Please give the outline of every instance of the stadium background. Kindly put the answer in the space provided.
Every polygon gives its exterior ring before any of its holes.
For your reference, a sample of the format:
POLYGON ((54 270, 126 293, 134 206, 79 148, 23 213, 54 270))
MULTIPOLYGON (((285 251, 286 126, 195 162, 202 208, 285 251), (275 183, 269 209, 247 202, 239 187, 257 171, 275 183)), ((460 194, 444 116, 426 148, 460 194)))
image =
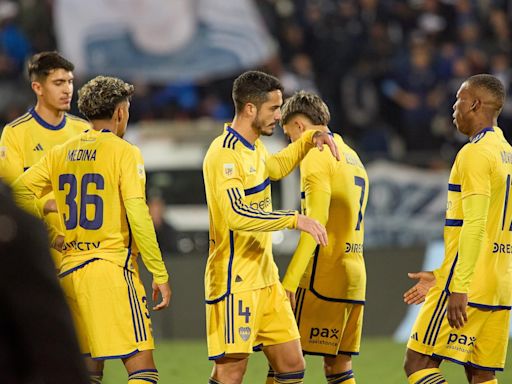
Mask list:
MULTIPOLYGON (((146 159, 148 175, 148 198, 171 275, 173 295, 170 311, 154 314, 154 328, 159 344, 156 354, 163 383, 204 382, 209 372, 204 335, 203 276, 207 243, 207 221, 200 168, 202 157, 210 140, 233 115, 230 94, 231 82, 242 70, 258 68, 274 74, 282 80, 288 95, 301 88, 321 94, 333 113, 330 129, 341 134, 360 154, 370 173, 371 189, 366 218, 365 256, 368 273, 368 296, 361 356, 355 359, 355 367, 360 383, 404 383, 401 367, 405 342, 414 310, 403 305, 400 295, 410 284, 405 273, 434 265, 442 256, 442 229, 448 168, 466 139, 457 133, 451 122, 453 97, 462 80, 474 73, 489 72, 501 78, 509 93, 512 76, 510 68, 512 5, 508 0, 93 0, 0 0, 0 121, 2 126, 25 112, 35 101, 24 72, 27 58, 34 52, 57 49, 76 64, 76 88, 96 74, 112 74, 135 83, 128 139, 140 146, 146 159)), ((275 207, 298 208, 297 173, 284 182, 273 185, 273 199, 275 207)), ((298 239, 292 232, 275 235, 275 258, 282 272, 298 239)), ((262 356, 254 356, 246 382, 262 382, 266 369, 262 356)), ((499 122, 509 140, 512 132, 512 100, 510 95, 499 122)), ((104 383, 116 383, 125 380, 122 367, 109 363, 104 383)), ((310 359, 306 383, 321 383, 321 362, 310 359)), ((450 383, 465 383, 461 369, 449 367, 450 383)), ((279 131, 267 144, 275 150, 287 143, 279 131)), ((512 373, 503 374, 501 382, 512 382, 512 373)))

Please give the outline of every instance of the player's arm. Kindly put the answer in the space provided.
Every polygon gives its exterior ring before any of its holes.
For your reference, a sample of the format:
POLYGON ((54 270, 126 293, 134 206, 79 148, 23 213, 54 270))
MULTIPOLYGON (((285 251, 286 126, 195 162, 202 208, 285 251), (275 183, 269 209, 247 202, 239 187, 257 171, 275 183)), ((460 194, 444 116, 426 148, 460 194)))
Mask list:
POLYGON ((12 184, 24 171, 23 152, 19 145, 18 141, 14 133, 13 128, 7 125, 5 126, 0 139, 0 177, 8 184, 12 184))
POLYGON ((466 310, 467 302, 467 294, 475 271, 475 267, 482 249, 486 226, 490 200, 490 177, 494 167, 492 155, 477 146, 469 146, 462 149, 456 163, 461 179, 461 185, 463 216, 463 222, 459 239, 458 258, 454 271, 447 311, 447 318, 451 327, 461 328, 467 320, 466 310))
MULTIPOLYGON (((321 224, 325 226, 327 222, 328 218, 331 196, 331 167, 327 158, 321 153, 315 151, 309 154, 307 158, 303 160, 301 168, 305 197, 305 208, 308 216, 316 220, 321 224)), ((316 242, 308 233, 302 232, 300 238, 297 248, 290 262, 283 280, 283 285, 286 290, 292 293, 296 291, 300 281, 314 253, 317 246, 316 242)))
POLYGON ((338 149, 331 135, 325 132, 317 131, 313 129, 307 129, 298 140, 288 145, 287 147, 275 154, 267 156, 266 160, 266 164, 269 174, 270 179, 274 180, 278 180, 289 174, 301 161, 311 148, 318 147, 322 152, 323 148, 323 145, 326 144, 335 158, 339 161, 339 154, 338 149))
POLYGON ((129 222, 133 236, 145 265, 149 271, 153 276, 153 300, 157 299, 158 291, 162 296, 162 301, 152 309, 159 310, 169 306, 171 291, 168 282, 169 278, 156 238, 156 234, 154 228, 145 199, 143 184, 144 183, 137 181, 146 176, 138 163, 133 149, 128 148, 124 151, 121 163, 121 178, 120 185, 121 193, 129 222))
MULTIPOLYGON (((40 202, 42 198, 49 194, 52 190, 50 175, 51 152, 28 170, 20 175, 13 184, 13 194, 18 205, 30 213, 39 218, 44 216, 40 202)), ((50 244, 55 247, 55 243, 58 237, 63 235, 61 231, 52 225, 47 225, 49 236, 50 244)))

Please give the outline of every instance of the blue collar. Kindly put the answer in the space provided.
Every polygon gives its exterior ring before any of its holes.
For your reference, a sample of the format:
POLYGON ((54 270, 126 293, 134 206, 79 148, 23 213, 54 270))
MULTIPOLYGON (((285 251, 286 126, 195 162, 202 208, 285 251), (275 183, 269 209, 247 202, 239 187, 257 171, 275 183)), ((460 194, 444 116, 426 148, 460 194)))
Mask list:
POLYGON ((64 114, 64 116, 61 122, 57 125, 52 125, 48 123, 36 112, 34 107, 32 107, 29 111, 29 112, 40 125, 47 129, 54 130, 59 130, 63 128, 66 124, 66 114, 64 114))
POLYGON ((255 147, 242 136, 235 130, 228 126, 227 129, 228 132, 236 136, 242 144, 248 148, 248 149, 255 150, 255 147))
POLYGON ((480 132, 469 138, 469 140, 471 143, 475 143, 477 142, 484 137, 487 132, 494 132, 494 128, 492 127, 487 127, 483 129, 480 132))

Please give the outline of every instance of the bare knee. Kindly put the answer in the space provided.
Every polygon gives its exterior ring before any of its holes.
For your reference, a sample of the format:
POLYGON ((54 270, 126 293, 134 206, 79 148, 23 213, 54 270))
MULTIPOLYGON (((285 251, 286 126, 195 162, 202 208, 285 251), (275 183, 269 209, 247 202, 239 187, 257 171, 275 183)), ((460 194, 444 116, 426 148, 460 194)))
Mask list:
POLYGON ((404 365, 404 369, 407 377, 416 372, 423 369, 434 368, 438 368, 440 364, 440 361, 431 357, 412 350, 411 349, 407 349, 405 357, 404 365))
POLYGON ((324 357, 324 371, 326 376, 340 373, 345 372, 352 369, 352 361, 351 356, 347 355, 339 355, 334 357, 328 356, 324 357))
POLYGON ((465 371, 466 371, 466 375, 469 383, 474 384, 482 383, 493 380, 497 377, 495 377, 495 372, 493 371, 480 370, 469 366, 466 366, 465 371))
POLYGON ((238 384, 242 383, 243 378, 245 374, 247 366, 247 358, 235 358, 223 357, 223 358, 216 360, 214 366, 212 374, 213 378, 219 381, 223 384, 238 384))

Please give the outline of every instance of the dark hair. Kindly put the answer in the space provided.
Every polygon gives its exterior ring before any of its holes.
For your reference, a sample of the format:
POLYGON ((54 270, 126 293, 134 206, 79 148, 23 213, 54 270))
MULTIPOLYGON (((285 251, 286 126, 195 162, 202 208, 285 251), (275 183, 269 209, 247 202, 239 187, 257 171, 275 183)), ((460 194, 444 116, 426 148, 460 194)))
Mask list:
POLYGON ((268 98, 268 93, 277 90, 283 91, 283 87, 278 79, 271 75, 258 71, 247 71, 234 80, 232 92, 232 96, 235 107, 235 112, 239 113, 247 103, 252 103, 259 108, 268 98))
POLYGON ((28 66, 28 74, 31 81, 43 80, 54 70, 59 69, 63 69, 67 71, 74 71, 74 65, 69 61, 62 57, 58 52, 54 51, 45 51, 33 55, 29 61, 28 66))
POLYGON ((129 99, 134 92, 134 86, 125 82, 118 78, 102 76, 97 76, 85 84, 78 92, 78 107, 81 113, 90 120, 96 120, 111 119, 118 104, 129 99))
POLYGON ((318 95, 303 91, 299 91, 285 101, 281 109, 282 118, 281 120, 281 124, 286 124, 294 115, 301 114, 305 116, 310 120, 312 124, 319 125, 328 125, 330 121, 330 113, 328 107, 318 95))
POLYGON ((496 77, 492 75, 488 74, 478 74, 468 78, 466 81, 470 87, 473 87, 483 89, 490 93, 494 100, 494 106, 497 112, 499 113, 503 107, 505 100, 505 96, 506 94, 505 89, 501 81, 496 77))

